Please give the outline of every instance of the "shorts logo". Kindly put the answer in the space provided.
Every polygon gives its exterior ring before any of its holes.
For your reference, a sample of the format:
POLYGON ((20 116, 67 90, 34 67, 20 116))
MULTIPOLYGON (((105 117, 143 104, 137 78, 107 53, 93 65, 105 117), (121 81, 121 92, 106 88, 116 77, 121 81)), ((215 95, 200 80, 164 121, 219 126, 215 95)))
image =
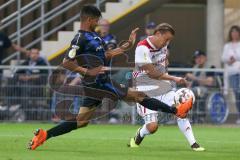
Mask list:
POLYGON ((133 79, 134 78, 136 78, 139 74, 141 72, 138 71, 134 71, 136 72, 132 72, 133 79))

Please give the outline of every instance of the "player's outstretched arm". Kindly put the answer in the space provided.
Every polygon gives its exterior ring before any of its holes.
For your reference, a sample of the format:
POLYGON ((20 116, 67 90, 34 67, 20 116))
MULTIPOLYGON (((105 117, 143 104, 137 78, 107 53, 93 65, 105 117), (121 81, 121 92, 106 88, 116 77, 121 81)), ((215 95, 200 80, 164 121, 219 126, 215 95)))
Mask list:
POLYGON ((82 75, 95 76, 99 74, 103 74, 106 70, 106 67, 101 66, 95 67, 97 68, 88 69, 77 65, 76 60, 69 60, 64 58, 62 65, 65 68, 73 72, 76 72, 81 74, 82 75))
POLYGON ((70 71, 80 73, 81 75, 85 75, 87 71, 87 68, 81 67, 77 65, 76 60, 71 60, 64 58, 62 65, 64 68, 70 70, 70 71))
POLYGON ((22 47, 19 45, 13 43, 12 46, 14 49, 15 50, 25 54, 25 56, 29 56, 30 52, 31 51, 27 49, 23 47, 22 47))
POLYGON ((112 57, 125 53, 123 52, 131 48, 132 48, 132 47, 134 44, 136 40, 137 30, 138 32, 139 28, 134 28, 136 29, 132 30, 131 35, 130 33, 129 40, 127 41, 123 41, 122 45, 121 43, 120 46, 117 48, 112 50, 108 50, 105 55, 106 55, 107 60, 108 59, 111 59, 112 57))
POLYGON ((147 73, 150 78, 158 80, 167 80, 177 82, 175 83, 186 85, 187 83, 187 82, 184 78, 180 77, 173 76, 162 72, 153 65, 151 64, 145 64, 147 65, 143 65, 141 68, 147 73))

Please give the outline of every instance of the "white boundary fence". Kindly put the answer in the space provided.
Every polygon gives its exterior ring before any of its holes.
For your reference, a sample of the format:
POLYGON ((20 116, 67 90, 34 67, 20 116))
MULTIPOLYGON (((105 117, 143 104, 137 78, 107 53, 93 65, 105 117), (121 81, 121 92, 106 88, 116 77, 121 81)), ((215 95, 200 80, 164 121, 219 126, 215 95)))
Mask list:
MULTIPOLYGON (((216 89, 216 92, 221 93, 225 99, 227 101, 223 102, 227 104, 227 111, 226 109, 224 114, 227 114, 225 115, 221 115, 222 113, 215 113, 220 115, 220 119, 210 119, 209 121, 209 117, 208 115, 208 120, 203 122, 223 123, 227 120, 230 122, 236 118, 235 113, 236 113, 234 105, 234 99, 228 86, 228 82, 227 78, 228 76, 227 72, 223 69, 219 68, 209 69, 205 69, 185 68, 168 68, 169 72, 173 72, 177 73, 182 74, 189 72, 209 72, 216 73, 220 75, 224 85, 219 88, 216 89), (229 113, 234 115, 235 116, 229 118, 228 115, 229 113)), ((8 80, 14 77, 15 74, 17 70, 23 69, 33 70, 37 69, 38 70, 48 70, 50 74, 50 72, 58 68, 58 66, 41 66, 37 67, 27 66, 10 66, 4 65, 6 66, 0 66, 0 70, 3 70, 3 74, 0 78, 5 79, 5 82, 9 82, 8 80)), ((46 99, 47 99, 46 103, 50 103, 43 110, 47 112, 51 111, 53 94, 50 94, 41 98, 46 99)), ((127 122, 121 121, 123 123, 130 123, 135 124, 137 120, 136 119, 136 114, 135 109, 131 110, 130 108, 130 121, 127 122)), ((114 67, 113 66, 112 70, 133 70, 133 68, 123 67, 118 68, 114 67)), ((47 121, 51 120, 51 113, 47 113, 49 114, 44 117, 47 118, 42 120, 48 120, 47 121)), ((2 111, 4 110, 4 106, 2 105, 0 109, 0 116, 2 111)), ((3 82, 2 80, 1 88, 3 88, 3 86, 8 84, 3 82)), ((129 74, 127 75, 122 75, 126 78, 129 78, 129 74)), ((210 104, 205 104, 207 108, 212 107, 208 105, 210 104)), ((220 110, 221 112, 221 108, 211 108, 213 109, 220 110)), ((46 83, 46 88, 49 88, 48 83, 46 83)), ((217 107, 223 104, 216 104, 217 107)), ((211 116, 212 113, 208 113, 206 114, 211 116)), ((19 121, 21 120, 13 119, 15 121, 19 121)), ((7 120, 11 120, 11 118, 7 118, 7 120)), ((36 120, 41 120, 43 119, 41 118, 40 118, 36 120)), ((211 111, 208 108, 207 112, 211 111)), ((36 112, 35 114, 40 114, 36 112)), ((210 97, 213 96, 212 94, 210 97)), ((126 105, 128 104, 123 104, 126 105)), ((35 120, 37 119, 32 119, 35 120)))

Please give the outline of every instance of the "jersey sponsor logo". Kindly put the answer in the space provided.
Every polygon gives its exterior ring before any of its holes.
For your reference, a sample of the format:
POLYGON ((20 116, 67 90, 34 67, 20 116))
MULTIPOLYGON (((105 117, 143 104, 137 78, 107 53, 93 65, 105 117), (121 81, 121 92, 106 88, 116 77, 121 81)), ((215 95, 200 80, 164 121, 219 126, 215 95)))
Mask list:
POLYGON ((166 61, 166 57, 164 57, 159 60, 157 62, 158 66, 160 64, 164 64, 162 63, 166 61))

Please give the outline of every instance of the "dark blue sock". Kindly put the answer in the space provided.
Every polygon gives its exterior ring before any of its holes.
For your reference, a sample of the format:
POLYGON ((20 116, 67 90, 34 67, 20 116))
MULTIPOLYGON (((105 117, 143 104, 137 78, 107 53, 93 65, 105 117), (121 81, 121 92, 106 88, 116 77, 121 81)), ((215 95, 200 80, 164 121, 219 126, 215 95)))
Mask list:
POLYGON ((174 107, 172 107, 154 98, 151 98, 148 97, 144 98, 142 102, 140 102, 141 105, 149 109, 157 111, 161 111, 163 112, 175 114, 177 111, 178 110, 174 107))
POLYGON ((77 122, 76 120, 74 121, 66 121, 62 122, 58 125, 52 128, 47 131, 47 139, 52 138, 50 137, 55 137, 60 135, 65 134, 72 131, 73 130, 77 129, 77 122))

